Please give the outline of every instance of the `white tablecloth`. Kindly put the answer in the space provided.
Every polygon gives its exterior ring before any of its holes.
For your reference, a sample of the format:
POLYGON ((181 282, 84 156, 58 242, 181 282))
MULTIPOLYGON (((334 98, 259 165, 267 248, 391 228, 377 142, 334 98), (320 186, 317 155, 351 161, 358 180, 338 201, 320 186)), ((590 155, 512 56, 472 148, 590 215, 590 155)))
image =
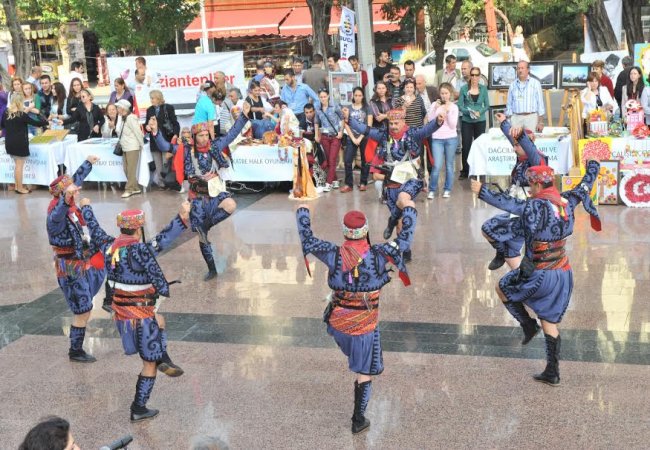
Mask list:
MULTIPOLYGON (((24 184, 29 184, 47 186, 57 177, 57 151, 64 152, 65 144, 60 142, 45 144, 30 144, 30 155, 27 160, 25 165, 23 178, 24 184)), ((14 173, 15 165, 13 159, 6 152, 4 141, 0 145, 0 183, 14 183, 14 173)))
MULTIPOLYGON (((496 128, 490 130, 477 138, 472 144, 468 157, 469 175, 506 176, 510 175, 516 161, 516 156, 512 146, 500 129, 496 128)), ((573 165, 573 154, 570 135, 556 137, 548 137, 540 136, 535 139, 535 144, 540 152, 548 156, 549 164, 557 174, 568 174, 569 170, 573 165)), ((545 128, 545 132, 551 131, 545 128)))
POLYGON ((71 145, 77 144, 77 135, 70 135, 70 134, 65 137, 64 141, 51 144, 49 145, 54 145, 53 150, 55 155, 55 159, 58 164, 65 164, 66 158, 67 148, 71 145))
MULTIPOLYGON (((68 173, 73 173, 83 162, 90 155, 97 155, 100 159, 94 166, 86 181, 107 182, 127 182, 123 166, 122 157, 113 154, 114 147, 117 142, 117 138, 109 139, 96 138, 71 145, 67 148, 65 165, 66 165, 68 173)), ((141 151, 138 169, 138 183, 142 186, 147 187, 149 183, 150 174, 148 163, 153 160, 151 154, 148 142, 141 151)))

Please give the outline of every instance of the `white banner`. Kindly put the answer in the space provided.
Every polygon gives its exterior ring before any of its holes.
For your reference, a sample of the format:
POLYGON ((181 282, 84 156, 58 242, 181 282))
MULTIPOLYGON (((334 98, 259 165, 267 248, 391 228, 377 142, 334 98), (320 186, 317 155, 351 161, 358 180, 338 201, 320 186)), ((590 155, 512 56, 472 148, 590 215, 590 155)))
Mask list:
MULTIPOLYGON (((469 175, 505 176, 509 176, 516 162, 516 156, 512 146, 499 129, 493 129, 500 134, 488 132, 478 137, 472 144, 468 158, 468 163, 470 167, 469 175)), ((547 156, 549 166, 553 168, 556 174, 567 174, 573 163, 573 155, 570 136, 567 135, 560 140, 555 137, 539 137, 535 140, 535 144, 539 151, 547 156)))
POLYGON ((351 56, 356 55, 355 42, 355 12, 347 7, 342 7, 339 31, 340 41, 340 59, 346 60, 351 56))
MULTIPOLYGON (((95 138, 72 145, 68 147, 66 155, 66 166, 68 173, 73 173, 83 162, 90 155, 96 155, 101 159, 94 164, 91 172, 85 181, 96 182, 127 182, 123 166, 122 156, 117 156, 113 154, 118 138, 110 139, 95 138)), ((146 143, 140 155, 140 161, 138 169, 138 183, 145 188, 149 185, 150 174, 148 163, 153 160, 149 147, 146 143)))
POLYGON ((134 57, 108 58, 108 69, 111 82, 111 88, 114 89, 113 81, 119 77, 123 78, 130 89, 134 92, 140 114, 143 118, 147 107, 150 106, 149 92, 154 89, 161 90, 166 102, 175 106, 190 105, 189 109, 193 109, 195 103, 202 84, 208 80, 214 80, 216 72, 221 71, 225 74, 226 82, 241 88, 245 86, 243 51, 200 54, 183 54, 146 56, 144 65, 134 57))
MULTIPOLYGON (((29 184, 47 186, 57 177, 57 163, 54 149, 59 143, 53 144, 44 144, 30 145, 30 155, 25 162, 23 180, 24 184, 29 184)), ((4 143, 0 145, 0 183, 14 183, 14 176, 15 164, 13 159, 6 152, 4 143)))
POLYGON ((229 171, 228 175, 224 175, 224 179, 243 182, 250 182, 257 181, 261 182, 284 181, 289 181, 293 180, 293 148, 264 145, 253 146, 238 145, 232 155, 233 163, 229 171))

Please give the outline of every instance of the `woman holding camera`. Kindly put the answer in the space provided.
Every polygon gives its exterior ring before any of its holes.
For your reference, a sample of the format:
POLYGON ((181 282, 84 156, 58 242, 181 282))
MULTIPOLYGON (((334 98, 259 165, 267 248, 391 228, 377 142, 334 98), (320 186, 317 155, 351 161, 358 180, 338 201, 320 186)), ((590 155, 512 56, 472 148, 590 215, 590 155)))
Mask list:
POLYGON ((147 132, 152 133, 150 141, 150 149, 155 165, 155 170, 152 182, 160 187, 165 187, 161 176, 161 172, 163 168, 163 163, 162 152, 166 152, 168 148, 162 148, 158 143, 161 137, 168 143, 179 136, 180 130, 180 125, 175 114, 175 110, 173 106, 165 103, 164 96, 160 90, 151 90, 149 94, 152 106, 147 109, 145 123, 147 132), (155 130, 151 127, 150 120, 154 116, 157 126, 155 130), (159 132, 161 136, 157 136, 159 132))
POLYGON ((439 92, 441 98, 432 104, 429 111, 429 121, 437 120, 443 124, 432 134, 432 147, 434 159, 434 165, 430 175, 429 192, 427 197, 429 200, 434 199, 438 184, 439 174, 442 167, 443 157, 445 161, 445 180, 443 198, 449 198, 453 184, 455 152, 457 145, 457 124, 459 111, 457 105, 451 101, 455 93, 451 84, 445 82, 440 85, 439 92))

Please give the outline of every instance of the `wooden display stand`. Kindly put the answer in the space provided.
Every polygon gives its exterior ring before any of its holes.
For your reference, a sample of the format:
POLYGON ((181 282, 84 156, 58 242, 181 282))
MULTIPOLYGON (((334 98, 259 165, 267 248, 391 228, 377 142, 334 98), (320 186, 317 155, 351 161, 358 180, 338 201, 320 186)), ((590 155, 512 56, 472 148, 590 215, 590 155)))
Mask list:
POLYGON ((580 91, 577 89, 565 89, 563 97, 562 106, 559 119, 559 125, 561 126, 564 120, 564 113, 568 114, 569 126, 572 142, 572 149, 574 157, 574 168, 579 168, 579 155, 578 146, 579 140, 584 138, 584 134, 582 114, 583 107, 580 97, 580 91))

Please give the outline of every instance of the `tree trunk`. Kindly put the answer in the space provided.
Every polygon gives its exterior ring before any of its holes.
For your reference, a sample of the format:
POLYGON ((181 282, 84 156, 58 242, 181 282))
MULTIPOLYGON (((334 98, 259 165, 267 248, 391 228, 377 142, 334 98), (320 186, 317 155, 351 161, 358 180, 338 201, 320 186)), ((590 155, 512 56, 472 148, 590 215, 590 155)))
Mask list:
POLYGON ((312 33, 312 54, 321 54, 325 60, 328 54, 328 33, 331 17, 331 9, 333 4, 333 0, 306 0, 311 13, 312 33))
POLYGON ((592 43, 594 52, 611 51, 618 50, 619 46, 618 41, 608 17, 604 5, 603 0, 596 0, 589 8, 586 14, 588 21, 588 30, 592 43))
POLYGON ((70 59, 69 46, 67 34, 68 32, 68 27, 67 23, 61 23, 58 28, 58 35, 57 40, 62 59, 62 64, 64 68, 69 69, 71 64, 70 59))
POLYGON ((622 18, 623 28, 626 32, 626 39, 628 50, 631 54, 634 50, 634 44, 644 42, 643 32, 641 22, 641 12, 642 0, 623 0, 623 9, 622 18))
POLYGON ((488 36, 488 46, 499 52, 500 46, 497 37, 497 25, 495 13, 496 11, 493 0, 485 0, 485 12, 487 28, 488 36))
POLYGON ((29 75, 31 66, 31 47, 29 42, 25 37, 22 31, 20 22, 16 13, 15 4, 12 0, 2 0, 3 8, 12 40, 12 49, 14 54, 16 70, 16 74, 24 79, 29 75))
MULTIPOLYGON (((454 0, 454 3, 450 12, 443 20, 439 29, 429 30, 432 35, 434 49, 436 53, 436 69, 439 70, 444 67, 444 45, 455 22, 460 10, 462 4, 462 0, 454 0)), ((431 15, 430 23, 437 23, 434 14, 438 14, 440 11, 429 10, 429 14, 431 15)))

